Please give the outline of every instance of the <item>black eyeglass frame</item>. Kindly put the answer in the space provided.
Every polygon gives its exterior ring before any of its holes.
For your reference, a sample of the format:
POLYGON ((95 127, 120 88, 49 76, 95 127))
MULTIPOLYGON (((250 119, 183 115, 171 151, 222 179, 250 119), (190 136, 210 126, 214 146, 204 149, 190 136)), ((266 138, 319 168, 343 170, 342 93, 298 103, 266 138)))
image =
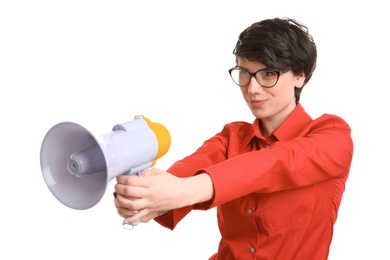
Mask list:
POLYGON ((250 82, 253 76, 255 78, 257 83, 261 86, 265 88, 271 88, 275 86, 278 82, 280 76, 285 73, 289 71, 291 69, 282 70, 278 70, 267 68, 261 69, 257 71, 252 73, 238 66, 234 66, 233 68, 229 69, 229 74, 235 84, 241 87, 245 87, 250 84, 250 82), (271 86, 263 86, 258 80, 256 76, 257 73, 261 71, 271 71, 276 73, 277 74, 277 78, 275 83, 271 86), (247 72, 250 76, 248 83, 245 85, 239 85, 233 78, 231 72, 234 70, 239 70, 247 72))

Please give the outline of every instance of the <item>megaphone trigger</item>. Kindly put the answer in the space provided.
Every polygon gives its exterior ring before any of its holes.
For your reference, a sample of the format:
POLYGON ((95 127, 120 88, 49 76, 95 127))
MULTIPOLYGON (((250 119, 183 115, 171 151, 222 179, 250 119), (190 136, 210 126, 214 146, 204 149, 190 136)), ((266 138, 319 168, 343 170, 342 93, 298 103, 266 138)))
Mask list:
POLYGON ((135 226, 139 226, 137 225, 141 222, 138 220, 136 222, 130 223, 124 223, 122 224, 124 229, 130 230, 134 229, 135 226))

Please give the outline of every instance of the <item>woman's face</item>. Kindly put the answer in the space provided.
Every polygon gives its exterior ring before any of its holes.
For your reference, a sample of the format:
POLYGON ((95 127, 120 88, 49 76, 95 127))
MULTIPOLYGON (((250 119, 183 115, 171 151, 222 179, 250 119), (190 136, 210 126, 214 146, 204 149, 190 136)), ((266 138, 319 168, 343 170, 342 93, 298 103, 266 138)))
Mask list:
MULTIPOLYGON (((280 75, 276 85, 270 88, 266 88, 261 86, 253 76, 248 85, 244 87, 240 87, 243 97, 251 111, 256 118, 261 119, 263 124, 267 124, 267 122, 277 127, 286 119, 296 106, 295 95, 295 87, 300 89, 303 85, 305 79, 305 75, 294 75, 291 70, 280 75)), ((237 66, 246 70, 251 73, 268 67, 266 67, 263 63, 250 61, 246 59, 239 58, 237 61, 237 66)), ((274 68, 268 68, 269 69, 276 69, 274 68)))

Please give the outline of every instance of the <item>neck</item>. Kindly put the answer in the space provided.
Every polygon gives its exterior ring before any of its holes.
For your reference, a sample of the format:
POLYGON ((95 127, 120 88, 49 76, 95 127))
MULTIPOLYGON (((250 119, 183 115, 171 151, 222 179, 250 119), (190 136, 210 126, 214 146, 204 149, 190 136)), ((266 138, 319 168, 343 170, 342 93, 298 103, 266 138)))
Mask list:
POLYGON ((296 105, 294 105, 294 106, 287 110, 284 113, 280 113, 271 117, 267 117, 259 119, 260 130, 262 135, 265 137, 267 137, 273 133, 288 117, 293 111, 296 107, 296 105))

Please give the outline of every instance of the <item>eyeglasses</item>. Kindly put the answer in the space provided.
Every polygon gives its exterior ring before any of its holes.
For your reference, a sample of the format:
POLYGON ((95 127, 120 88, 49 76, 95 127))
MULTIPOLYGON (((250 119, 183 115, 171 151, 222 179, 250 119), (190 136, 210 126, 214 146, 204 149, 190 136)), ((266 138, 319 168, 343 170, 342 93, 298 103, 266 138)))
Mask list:
POLYGON ((284 73, 288 71, 288 70, 283 71, 275 70, 267 68, 259 70, 253 73, 251 73, 244 69, 240 68, 237 65, 229 70, 229 73, 234 83, 241 87, 243 87, 247 86, 250 82, 252 77, 256 77, 255 78, 259 85, 260 85, 265 88, 270 88, 274 87, 277 83, 280 76, 284 73))

